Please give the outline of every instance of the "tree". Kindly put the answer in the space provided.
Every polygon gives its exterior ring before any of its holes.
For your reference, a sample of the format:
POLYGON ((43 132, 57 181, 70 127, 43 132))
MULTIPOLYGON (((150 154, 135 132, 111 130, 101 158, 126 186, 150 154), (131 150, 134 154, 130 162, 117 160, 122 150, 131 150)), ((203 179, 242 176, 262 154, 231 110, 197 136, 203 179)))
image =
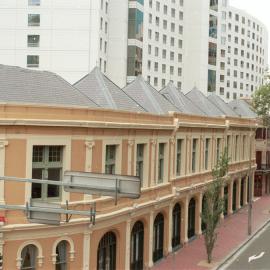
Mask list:
POLYGON ((270 112, 270 84, 268 84, 261 86, 253 95, 252 100, 252 104, 254 109, 258 116, 260 116, 263 120, 265 126, 269 126, 270 124, 270 116, 269 118, 270 112))
POLYGON ((212 171, 213 181, 208 185, 204 195, 205 197, 205 202, 202 211, 201 215, 202 221, 205 225, 204 237, 208 263, 211 263, 212 259, 212 254, 216 240, 217 240, 217 234, 216 229, 219 223, 221 214, 222 214, 224 207, 224 200, 226 199, 221 197, 221 191, 224 186, 225 177, 227 173, 228 169, 228 162, 229 160, 228 155, 227 148, 225 148, 224 152, 218 160, 215 167, 212 171))

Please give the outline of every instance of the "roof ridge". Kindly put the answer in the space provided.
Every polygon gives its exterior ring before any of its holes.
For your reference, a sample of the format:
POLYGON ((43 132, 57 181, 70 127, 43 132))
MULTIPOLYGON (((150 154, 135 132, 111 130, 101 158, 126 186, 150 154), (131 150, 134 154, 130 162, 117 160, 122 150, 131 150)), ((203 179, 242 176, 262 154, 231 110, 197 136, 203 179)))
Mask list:
MULTIPOLYGON (((149 87, 151 87, 151 85, 149 85, 142 79, 140 80, 139 81, 139 82, 142 86, 145 91, 146 94, 149 99, 150 99, 151 103, 155 109, 156 110, 160 112, 163 112, 163 109, 159 106, 158 102, 153 102, 151 101, 156 100, 154 96, 150 90, 149 87)), ((157 90, 156 91, 160 94, 157 90)))
POLYGON ((115 109, 117 109, 117 106, 113 99, 113 98, 110 91, 107 86, 104 80, 103 75, 99 69, 97 68, 93 70, 95 77, 96 75, 97 83, 99 84, 100 88, 101 91, 103 92, 105 99, 110 106, 115 109))
POLYGON ((122 92, 129 98, 136 103, 137 107, 138 106, 146 112, 148 111, 143 107, 134 99, 129 95, 128 94, 128 93, 121 88, 109 78, 104 74, 103 75, 105 80, 107 80, 111 83, 118 89, 122 92))

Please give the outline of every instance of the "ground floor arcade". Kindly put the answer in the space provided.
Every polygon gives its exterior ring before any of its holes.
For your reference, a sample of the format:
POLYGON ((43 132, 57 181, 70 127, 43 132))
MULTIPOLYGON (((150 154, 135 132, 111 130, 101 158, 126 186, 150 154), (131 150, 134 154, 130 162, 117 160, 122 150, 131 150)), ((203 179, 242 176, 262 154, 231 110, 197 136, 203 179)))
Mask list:
MULTIPOLYGON (((2 246, 4 253, 4 269, 33 269, 28 267, 34 265, 35 269, 82 269, 86 270, 93 269, 141 269, 150 268, 157 262, 174 250, 179 248, 202 233, 204 229, 200 215, 203 208, 204 199, 203 188, 191 188, 183 192, 176 193, 172 196, 159 197, 155 202, 145 203, 145 207, 138 205, 134 205, 133 211, 112 213, 110 218, 103 216, 99 217, 95 226, 91 226, 86 222, 76 222, 55 228, 39 225, 22 228, 18 226, 3 233, 2 246)), ((225 198, 225 206, 222 218, 235 212, 248 203, 248 183, 249 179, 247 175, 243 175, 231 179, 224 187, 222 194, 225 198)))

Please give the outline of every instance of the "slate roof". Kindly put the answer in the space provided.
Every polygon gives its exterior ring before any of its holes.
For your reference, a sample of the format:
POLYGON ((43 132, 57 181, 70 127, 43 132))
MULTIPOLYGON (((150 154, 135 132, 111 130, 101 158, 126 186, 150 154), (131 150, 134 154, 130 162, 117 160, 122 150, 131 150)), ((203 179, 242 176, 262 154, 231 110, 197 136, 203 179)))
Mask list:
POLYGON ((234 100, 230 102, 229 101, 229 106, 239 115, 243 117, 250 118, 256 118, 257 116, 257 114, 251 109, 249 104, 244 100, 238 99, 240 100, 234 100))
POLYGON ((196 88, 193 88, 191 91, 186 94, 186 98, 187 97, 198 107, 207 115, 210 116, 221 116, 225 114, 220 110, 219 111, 218 107, 208 100, 206 96, 196 88))
POLYGON ((207 97, 209 101, 213 103, 218 109, 224 113, 224 115, 230 116, 233 117, 239 117, 239 115, 226 103, 220 97, 213 93, 207 97))
POLYGON ((206 114, 201 110, 187 97, 179 90, 176 88, 172 82, 170 82, 166 87, 159 91, 160 93, 182 112, 187 114, 204 115, 206 114))
POLYGON ((73 85, 82 93, 90 98, 101 107, 104 108, 123 110, 130 111, 145 111, 139 104, 130 97, 121 89, 117 86, 105 76, 101 73, 100 69, 96 67, 88 74, 80 80, 73 85))
POLYGON ((52 72, 32 70, 14 66, 0 65, 0 102, 9 103, 22 103, 60 105, 82 106, 91 107, 98 107, 95 103, 81 93, 65 80, 52 72))
POLYGON ((170 111, 176 112, 180 110, 171 103, 160 93, 154 88, 143 80, 142 76, 138 76, 137 78, 123 89, 130 96, 146 110, 147 112, 161 114, 165 114, 170 111))

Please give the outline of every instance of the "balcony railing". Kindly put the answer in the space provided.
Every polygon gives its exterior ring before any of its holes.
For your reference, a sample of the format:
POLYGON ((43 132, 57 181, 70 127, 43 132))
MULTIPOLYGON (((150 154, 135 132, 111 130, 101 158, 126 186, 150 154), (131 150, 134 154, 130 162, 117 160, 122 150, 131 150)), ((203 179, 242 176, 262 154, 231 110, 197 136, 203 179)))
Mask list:
POLYGON ((257 164, 257 170, 264 171, 268 171, 269 170, 270 172, 270 164, 257 164))

